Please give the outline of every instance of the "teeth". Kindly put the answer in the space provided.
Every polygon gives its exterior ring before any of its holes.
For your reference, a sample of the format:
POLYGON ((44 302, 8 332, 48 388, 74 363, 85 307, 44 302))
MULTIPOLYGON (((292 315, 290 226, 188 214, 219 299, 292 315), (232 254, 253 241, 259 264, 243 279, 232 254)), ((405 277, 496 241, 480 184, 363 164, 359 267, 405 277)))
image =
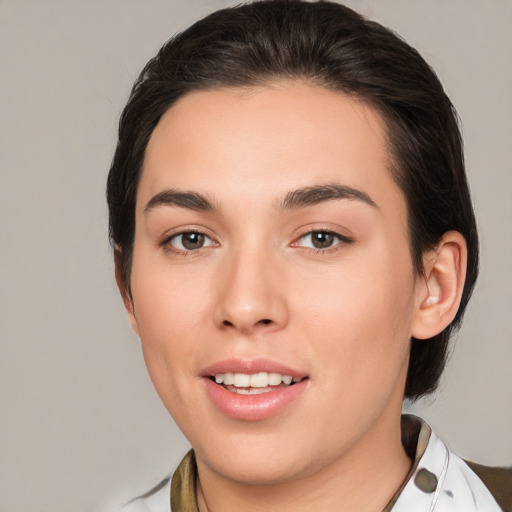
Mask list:
MULTIPOLYGON (((222 374, 217 374, 214 376, 216 384, 223 384, 226 386, 233 386, 237 388, 254 388, 260 389, 266 388, 269 386, 278 386, 282 383, 288 385, 299 382, 303 379, 299 377, 293 378, 290 376, 272 372, 261 372, 254 374, 234 373, 229 372, 222 374)), ((253 389, 249 392, 245 393, 245 390, 242 394, 257 394, 257 392, 253 389)), ((239 389, 237 392, 241 392, 239 389)))
POLYGON ((254 374, 250 376, 250 386, 256 388, 264 388, 268 386, 269 382, 269 378, 268 373, 264 372, 259 372, 261 373, 254 374))
POLYGON ((269 385, 278 385, 281 383, 282 379, 282 375, 277 373, 269 373, 268 375, 269 385))
POLYGON ((240 389, 236 388, 235 391, 236 393, 246 395, 250 395, 250 391, 247 389, 240 389))
POLYGON ((227 389, 238 394, 249 395, 263 394, 272 391, 272 388, 268 387, 264 388, 238 388, 234 386, 228 386, 227 389))
POLYGON ((250 387, 250 383, 251 377, 250 375, 244 374, 235 373, 234 376, 234 383, 233 383, 235 387, 250 387))

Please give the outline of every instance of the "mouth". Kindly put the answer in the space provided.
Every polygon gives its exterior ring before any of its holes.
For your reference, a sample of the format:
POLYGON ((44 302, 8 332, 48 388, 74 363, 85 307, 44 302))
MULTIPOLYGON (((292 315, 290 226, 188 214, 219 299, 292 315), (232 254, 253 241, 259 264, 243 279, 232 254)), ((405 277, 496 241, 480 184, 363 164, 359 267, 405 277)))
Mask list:
POLYGON ((201 375, 207 396, 218 411, 231 418, 248 421, 256 421, 268 419, 279 414, 299 401, 299 397, 303 395, 310 387, 309 378, 307 374, 268 359, 245 360, 235 359, 229 359, 214 364, 204 369, 201 375))
POLYGON ((294 377, 275 372, 241 373, 225 372, 227 373, 217 373, 208 377, 215 383, 230 392, 242 395, 255 395, 267 393, 280 389, 290 387, 304 380, 307 377, 294 377))

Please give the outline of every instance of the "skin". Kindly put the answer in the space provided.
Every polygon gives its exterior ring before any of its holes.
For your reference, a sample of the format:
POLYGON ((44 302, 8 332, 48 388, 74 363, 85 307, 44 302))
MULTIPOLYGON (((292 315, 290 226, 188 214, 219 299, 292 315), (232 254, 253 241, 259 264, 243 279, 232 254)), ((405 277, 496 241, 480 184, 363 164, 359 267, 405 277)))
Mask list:
POLYGON ((131 293, 120 283, 133 328, 140 337, 148 370, 161 399, 195 450, 199 475, 197 495, 201 511, 260 510, 382 510, 406 476, 411 464, 400 443, 400 419, 411 337, 430 337, 452 319, 458 304, 464 268, 463 240, 456 233, 447 234, 437 252, 425 258, 427 279, 414 274, 407 234, 406 200, 389 172, 392 159, 387 147, 384 121, 374 109, 348 96, 303 83, 284 82, 251 89, 220 89, 188 94, 169 109, 155 129, 148 146, 137 198, 131 293), (233 357, 248 361, 262 357, 284 364, 308 376, 304 392, 272 417, 254 422, 225 416, 209 399, 201 373, 206 366, 233 357), (352 188, 371 200, 340 198, 287 208, 282 202, 290 191, 331 184, 352 188), (169 190, 203 194, 215 208, 210 211, 179 206, 151 199, 169 190), (204 246, 188 251, 183 245, 182 232, 204 233, 204 246), (314 248, 310 232, 336 232, 329 247, 314 248))

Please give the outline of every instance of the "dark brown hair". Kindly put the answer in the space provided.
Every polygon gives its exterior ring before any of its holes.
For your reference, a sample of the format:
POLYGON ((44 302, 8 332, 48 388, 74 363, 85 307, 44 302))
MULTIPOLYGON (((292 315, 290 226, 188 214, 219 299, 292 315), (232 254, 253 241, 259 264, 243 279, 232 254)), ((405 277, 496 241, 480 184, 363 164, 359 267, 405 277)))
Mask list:
POLYGON ((390 151, 394 158, 392 174, 405 196, 408 208, 410 248, 416 273, 423 273, 423 252, 433 248, 445 232, 456 229, 464 236, 468 247, 468 268, 461 304, 454 320, 443 332, 428 340, 411 340, 411 353, 405 395, 412 400, 435 390, 445 364, 450 335, 460 323, 478 274, 478 243, 476 226, 465 172, 461 137, 455 111, 438 78, 421 56, 395 33, 340 4, 324 1, 270 0, 256 2, 215 12, 169 40, 146 66, 137 80, 120 120, 118 144, 109 174, 107 192, 110 215, 110 237, 116 253, 117 263, 128 289, 134 238, 136 193, 148 141, 161 116, 182 96, 192 91, 223 87, 264 85, 276 80, 298 79, 348 94, 368 103, 378 110, 386 121, 390 151))

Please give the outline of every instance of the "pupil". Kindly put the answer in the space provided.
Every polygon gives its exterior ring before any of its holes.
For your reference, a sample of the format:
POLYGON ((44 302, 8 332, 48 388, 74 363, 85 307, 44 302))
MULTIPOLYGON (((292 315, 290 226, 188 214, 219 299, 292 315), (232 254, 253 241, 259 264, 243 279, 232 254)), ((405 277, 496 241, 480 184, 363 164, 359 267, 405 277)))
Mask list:
POLYGON ((334 236, 332 234, 325 232, 317 232, 313 234, 312 239, 313 246, 316 248, 327 248, 331 246, 334 240, 334 236))
POLYGON ((182 243, 185 248, 190 250, 200 248, 204 245, 204 235, 200 233, 188 233, 183 235, 182 243))

